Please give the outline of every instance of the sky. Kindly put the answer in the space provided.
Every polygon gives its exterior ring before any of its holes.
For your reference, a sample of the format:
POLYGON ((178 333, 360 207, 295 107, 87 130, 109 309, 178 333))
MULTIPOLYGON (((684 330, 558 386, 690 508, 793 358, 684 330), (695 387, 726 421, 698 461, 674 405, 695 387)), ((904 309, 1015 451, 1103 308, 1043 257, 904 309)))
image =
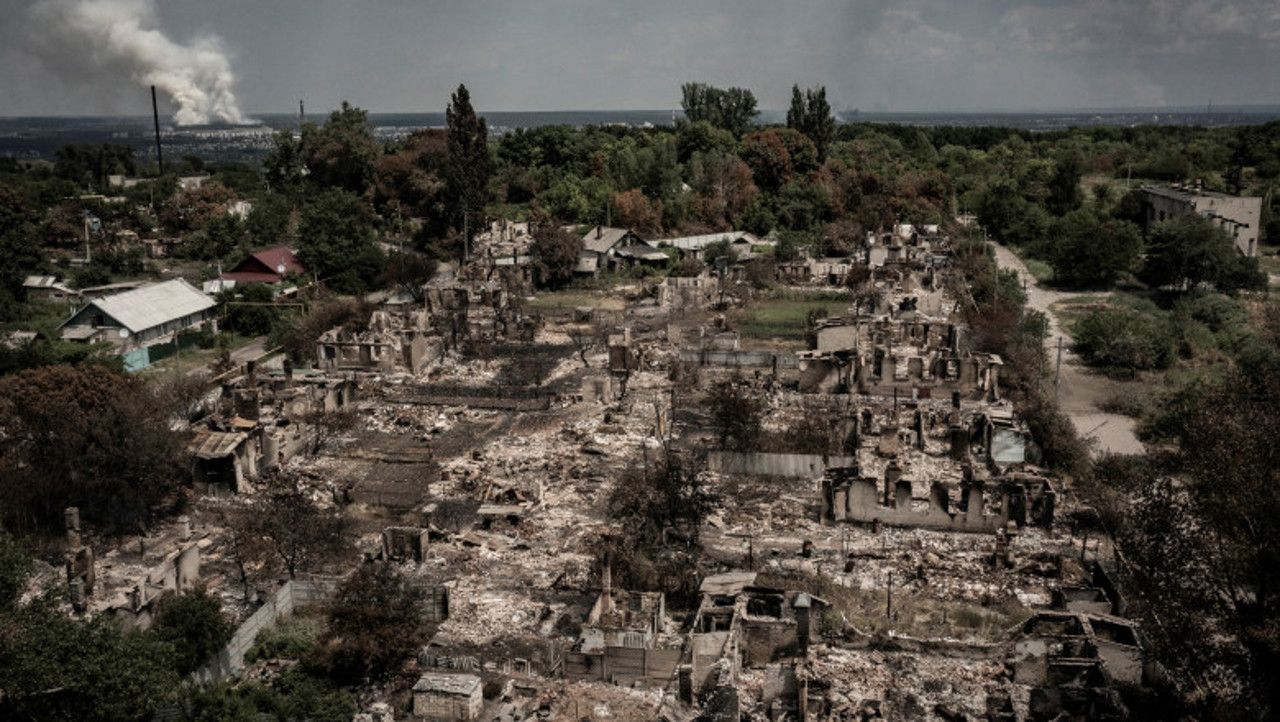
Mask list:
POLYGON ((667 109, 679 106, 681 84, 693 81, 752 89, 762 109, 786 109, 793 86, 824 86, 835 110, 907 112, 1082 109, 1259 104, 1280 104, 1280 0, 358 0, 0 0, 0 116, 147 114, 150 84, 160 77, 168 112, 190 106, 192 114, 225 113, 229 103, 245 115, 294 112, 303 99, 310 115, 336 108, 344 100, 373 112, 442 112, 459 83, 467 85, 477 111, 667 109))

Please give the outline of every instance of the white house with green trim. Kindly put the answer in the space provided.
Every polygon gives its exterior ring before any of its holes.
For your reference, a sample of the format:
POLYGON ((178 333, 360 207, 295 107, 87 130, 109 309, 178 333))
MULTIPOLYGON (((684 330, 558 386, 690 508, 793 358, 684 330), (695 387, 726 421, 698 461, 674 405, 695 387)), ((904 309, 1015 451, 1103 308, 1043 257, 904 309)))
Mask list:
POLYGON ((216 302, 182 278, 147 285, 125 292, 91 300, 58 327, 62 339, 87 343, 109 343, 117 346, 117 353, 123 357, 126 369, 132 371, 147 367, 155 354, 149 349, 166 343, 171 350, 176 334, 208 322, 215 323, 216 302))

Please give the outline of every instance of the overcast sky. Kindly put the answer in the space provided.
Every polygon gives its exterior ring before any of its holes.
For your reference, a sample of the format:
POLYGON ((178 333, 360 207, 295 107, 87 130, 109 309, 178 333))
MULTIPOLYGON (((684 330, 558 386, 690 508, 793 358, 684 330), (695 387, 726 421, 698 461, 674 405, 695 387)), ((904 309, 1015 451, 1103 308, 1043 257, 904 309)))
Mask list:
POLYGON ((442 112, 458 83, 466 83, 477 110, 664 109, 679 106, 680 84, 693 80, 752 89, 762 108, 786 108, 792 84, 826 86, 833 108, 870 111, 1007 110, 1205 105, 1280 104, 1280 0, 1268 0, 672 0, 0 0, 0 115, 146 113, 149 97, 132 69, 105 57, 104 39, 54 33, 59 14, 77 6, 117 5, 144 9, 143 31, 157 30, 178 46, 198 44, 204 53, 221 48, 235 76, 233 91, 245 113, 291 113, 304 98, 309 113, 325 112, 345 100, 374 112, 442 112))

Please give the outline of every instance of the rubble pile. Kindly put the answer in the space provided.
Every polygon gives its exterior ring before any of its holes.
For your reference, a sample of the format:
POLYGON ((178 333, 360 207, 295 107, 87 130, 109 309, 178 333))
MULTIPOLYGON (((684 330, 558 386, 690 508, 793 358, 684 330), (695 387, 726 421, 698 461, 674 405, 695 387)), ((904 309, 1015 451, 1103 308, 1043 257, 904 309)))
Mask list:
MULTIPOLYGON (((525 323, 499 275, 521 270, 481 251, 465 275, 429 287, 424 308, 400 317, 381 314, 361 334, 329 333, 318 342, 331 368, 245 376, 230 383, 198 449, 199 507, 212 511, 257 503, 274 469, 291 474, 317 506, 353 519, 363 557, 387 559, 436 594, 435 636, 413 663, 424 674, 470 674, 486 685, 482 719, 1042 719, 1077 710, 1074 682, 1051 685, 1074 661, 1057 654, 1062 636, 1093 651, 1084 679, 1142 681, 1132 663, 1141 637, 1118 619, 1124 604, 1098 571, 1104 561, 1062 521, 1071 508, 1061 481, 1039 468, 1036 444, 1000 390, 1000 358, 970 350, 966 331, 949 317, 944 237, 900 230, 869 238, 861 260, 788 266, 779 272, 799 284, 815 284, 868 264, 872 300, 816 328, 818 348, 761 366, 750 348, 703 354, 703 328, 719 344, 727 324, 698 284, 606 314, 574 311, 525 323), (696 480, 714 500, 695 536, 660 515, 655 546, 626 535, 606 504, 628 470, 654 468, 672 452, 697 461, 696 480), (710 390, 725 380, 760 407, 756 442, 723 449, 710 390), (684 569, 638 590, 615 587, 611 554, 622 549, 658 569, 684 569), (1062 614, 1089 614, 1070 635, 1043 620, 1054 604, 1062 614)), ((112 549, 97 558, 95 604, 141 610, 130 590, 149 574, 162 585, 192 583, 175 550, 193 548, 203 554, 226 600, 243 598, 225 530, 210 523, 149 538, 147 555, 112 549)), ((526 237, 497 227, 490 231, 512 250, 526 237)))

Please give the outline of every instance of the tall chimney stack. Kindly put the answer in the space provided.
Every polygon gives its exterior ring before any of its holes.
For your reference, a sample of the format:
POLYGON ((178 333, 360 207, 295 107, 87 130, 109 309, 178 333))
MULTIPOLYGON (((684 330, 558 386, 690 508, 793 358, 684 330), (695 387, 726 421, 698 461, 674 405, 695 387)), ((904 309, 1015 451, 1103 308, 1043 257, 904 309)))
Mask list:
POLYGON ((601 576, 602 598, 602 612, 608 614, 614 612, 613 605, 612 594, 611 571, 612 553, 609 549, 604 552, 601 576))
POLYGON ((164 166, 161 146, 160 129, 158 117, 158 108, 156 91, 156 87, 152 84, 151 89, 151 95, 153 107, 153 117, 157 157, 160 175, 164 175, 164 166))

